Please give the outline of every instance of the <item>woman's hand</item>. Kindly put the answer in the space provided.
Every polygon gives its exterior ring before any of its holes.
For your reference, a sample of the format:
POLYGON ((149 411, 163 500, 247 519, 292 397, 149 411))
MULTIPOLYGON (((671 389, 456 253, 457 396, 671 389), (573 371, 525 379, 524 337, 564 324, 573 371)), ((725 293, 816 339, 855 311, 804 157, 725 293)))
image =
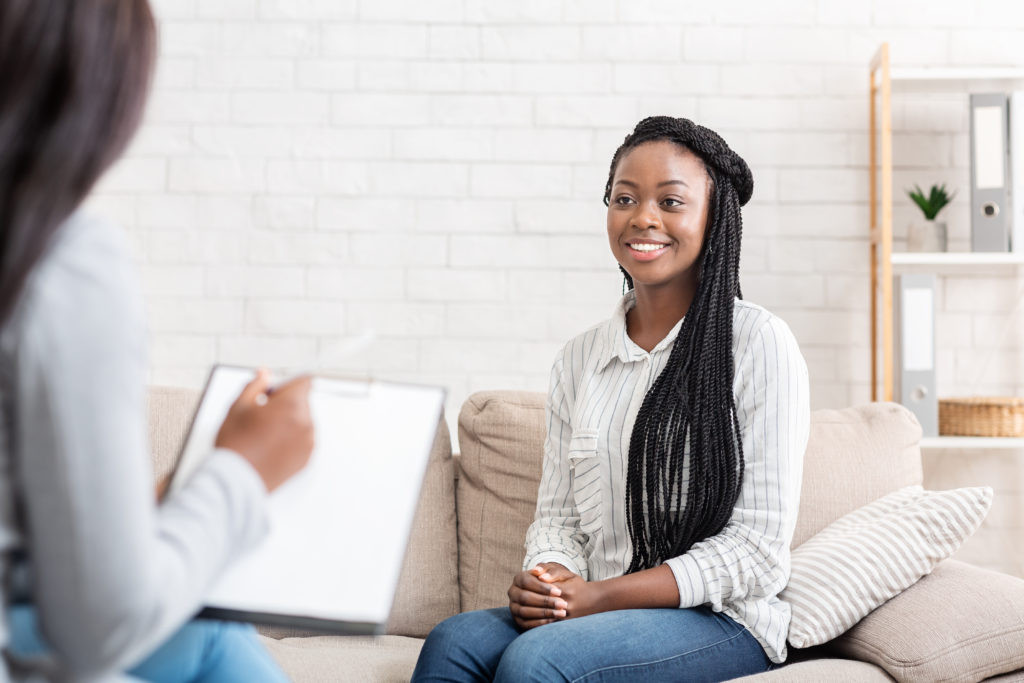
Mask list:
POLYGON ((578 575, 571 572, 561 565, 550 563, 559 568, 561 572, 546 570, 536 567, 530 571, 534 573, 538 580, 551 586, 559 591, 559 595, 566 605, 564 618, 575 618, 606 611, 607 607, 602 607, 602 590, 604 582, 588 582, 578 575))
POLYGON ((263 480, 268 491, 272 491, 304 467, 308 461, 314 444, 314 433, 308 398, 312 380, 308 377, 300 377, 271 390, 267 371, 261 369, 254 380, 247 385, 229 411, 220 429, 215 442, 216 447, 233 450, 249 461, 263 480))
POLYGON ((582 579, 559 563, 544 563, 518 573, 508 591, 511 612, 517 625, 523 629, 534 628, 565 617, 567 604, 561 597, 560 581, 568 580, 574 577, 582 579))

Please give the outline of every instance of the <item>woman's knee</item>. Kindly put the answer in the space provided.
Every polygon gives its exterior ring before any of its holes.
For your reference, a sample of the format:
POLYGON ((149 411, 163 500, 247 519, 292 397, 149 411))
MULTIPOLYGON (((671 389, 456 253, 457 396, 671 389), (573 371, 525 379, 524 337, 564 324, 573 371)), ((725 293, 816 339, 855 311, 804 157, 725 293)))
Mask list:
POLYGON ((460 614, 443 621, 432 630, 422 648, 413 678, 414 681, 441 679, 446 680, 473 680, 490 679, 505 648, 518 635, 507 610, 476 611, 460 614))
POLYGON ((424 647, 431 645, 435 646, 464 640, 464 635, 472 630, 479 619, 476 612, 466 612, 449 617, 435 626, 427 636, 424 647))
POLYGON ((568 680, 563 665, 566 659, 566 645, 557 633, 552 632, 559 630, 539 627, 524 633, 508 646, 503 655, 494 679, 496 683, 508 683, 526 681, 557 681, 568 680))
POLYGON ((425 652, 442 652, 447 653, 465 651, 475 651, 497 647, 503 648, 507 639, 515 638, 514 625, 498 610, 478 610, 455 615, 441 622, 429 634, 423 647, 425 652))

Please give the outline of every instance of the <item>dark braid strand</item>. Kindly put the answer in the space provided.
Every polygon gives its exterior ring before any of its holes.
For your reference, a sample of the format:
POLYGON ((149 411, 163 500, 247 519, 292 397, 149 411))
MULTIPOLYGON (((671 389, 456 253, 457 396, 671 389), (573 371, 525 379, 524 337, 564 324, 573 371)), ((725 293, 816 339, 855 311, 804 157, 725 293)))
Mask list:
MULTIPOLYGON (((732 385, 735 372, 732 345, 734 299, 741 296, 738 274, 742 231, 741 206, 751 198, 754 183, 748 166, 717 134, 684 118, 652 117, 641 121, 613 156, 603 201, 608 205, 615 171, 621 158, 632 149, 647 142, 667 140, 693 151, 705 164, 711 187, 707 227, 700 256, 700 281, 664 369, 645 396, 632 431, 627 464, 626 512, 634 554, 628 572, 650 568, 687 551, 694 543, 719 533, 728 521, 739 494, 744 462, 732 385)), ((629 288, 633 280, 623 270, 629 288)))

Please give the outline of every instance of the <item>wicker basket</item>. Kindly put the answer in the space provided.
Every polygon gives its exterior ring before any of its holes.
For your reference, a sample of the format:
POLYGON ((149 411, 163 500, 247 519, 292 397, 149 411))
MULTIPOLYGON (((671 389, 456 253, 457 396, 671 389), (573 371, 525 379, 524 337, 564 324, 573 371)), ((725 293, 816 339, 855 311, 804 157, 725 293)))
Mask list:
POLYGON ((939 435, 951 435, 997 437, 1024 437, 1024 397, 966 397, 968 398, 939 399, 939 435))

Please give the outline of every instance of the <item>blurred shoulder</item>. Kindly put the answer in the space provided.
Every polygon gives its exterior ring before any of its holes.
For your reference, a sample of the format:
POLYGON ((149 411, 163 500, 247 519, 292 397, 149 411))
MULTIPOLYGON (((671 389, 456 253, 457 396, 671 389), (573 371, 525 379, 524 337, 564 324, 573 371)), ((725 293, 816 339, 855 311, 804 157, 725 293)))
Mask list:
POLYGON ((86 328, 101 327, 113 332, 138 323, 144 316, 144 306, 135 263, 125 235, 119 226, 90 213, 79 211, 68 218, 55 234, 52 242, 27 280, 14 317, 23 328, 34 328, 39 332, 60 330, 64 334, 73 334, 86 328))

